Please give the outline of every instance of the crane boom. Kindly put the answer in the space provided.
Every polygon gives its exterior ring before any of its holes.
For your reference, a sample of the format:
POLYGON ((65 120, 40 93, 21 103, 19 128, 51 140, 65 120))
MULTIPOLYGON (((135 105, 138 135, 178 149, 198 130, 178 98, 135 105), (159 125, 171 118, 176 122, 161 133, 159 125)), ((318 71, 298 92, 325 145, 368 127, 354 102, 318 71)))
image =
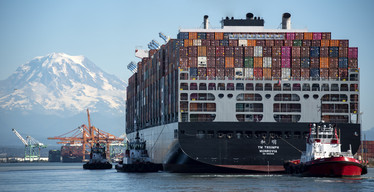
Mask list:
POLYGON ((28 144, 24 138, 14 129, 12 129, 12 130, 16 136, 20 139, 25 146, 28 146, 28 144))

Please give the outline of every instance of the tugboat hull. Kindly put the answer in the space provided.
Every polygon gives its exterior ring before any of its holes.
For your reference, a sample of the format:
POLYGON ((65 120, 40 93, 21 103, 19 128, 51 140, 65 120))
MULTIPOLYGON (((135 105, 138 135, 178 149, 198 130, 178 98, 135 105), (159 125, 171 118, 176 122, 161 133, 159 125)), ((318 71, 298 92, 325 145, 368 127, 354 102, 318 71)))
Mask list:
POLYGON ((144 172, 142 173, 149 172, 156 172, 164 170, 162 164, 146 163, 144 164, 119 164, 115 165, 115 170, 116 168, 117 172, 144 172))
POLYGON ((329 177, 356 177, 362 175, 365 166, 362 165, 356 160, 352 158, 346 157, 330 157, 332 158, 319 159, 309 162, 306 164, 304 172, 302 174, 306 176, 329 177))
POLYGON ((95 169, 112 169, 112 164, 108 163, 87 163, 83 165, 83 168, 86 169, 90 169, 94 170, 95 169))

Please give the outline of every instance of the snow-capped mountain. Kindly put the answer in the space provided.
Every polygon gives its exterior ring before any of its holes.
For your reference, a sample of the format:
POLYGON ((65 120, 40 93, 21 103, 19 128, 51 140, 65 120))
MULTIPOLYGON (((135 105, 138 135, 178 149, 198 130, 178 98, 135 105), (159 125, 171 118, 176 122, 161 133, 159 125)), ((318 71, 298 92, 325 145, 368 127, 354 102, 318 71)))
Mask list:
POLYGON ((41 113, 50 113, 62 115, 68 114, 73 115, 81 112, 88 108, 92 111, 106 113, 123 114, 125 103, 125 95, 126 83, 115 76, 107 73, 102 70, 84 56, 71 56, 64 53, 52 53, 45 56, 37 57, 33 59, 29 62, 21 66, 8 78, 0 82, 0 111, 9 111, 20 110, 25 112, 30 111, 37 111, 41 113))

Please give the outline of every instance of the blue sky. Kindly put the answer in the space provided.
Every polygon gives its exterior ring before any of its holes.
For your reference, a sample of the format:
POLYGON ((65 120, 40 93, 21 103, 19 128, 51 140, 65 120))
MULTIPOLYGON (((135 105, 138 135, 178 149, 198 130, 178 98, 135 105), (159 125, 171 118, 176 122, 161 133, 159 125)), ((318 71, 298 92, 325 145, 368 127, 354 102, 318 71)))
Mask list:
POLYGON ((127 80, 131 74, 125 67, 131 61, 139 61, 134 56, 134 48, 147 48, 147 43, 153 39, 162 42, 158 35, 161 31, 175 39, 179 28, 200 28, 204 14, 209 15, 211 27, 220 27, 220 21, 222 17, 231 16, 238 18, 244 18, 246 13, 250 12, 265 19, 265 28, 277 28, 281 22, 281 14, 289 11, 292 15, 292 28, 299 29, 307 29, 312 32, 332 32, 332 39, 350 39, 350 47, 359 47, 359 66, 361 70, 361 109, 364 113, 363 126, 364 130, 374 127, 374 93, 372 75, 374 71, 374 65, 371 60, 374 47, 374 13, 372 9, 374 5, 374 1, 330 0, 320 0, 306 1, 302 0, 288 1, 245 0, 241 1, 213 0, 205 1, 201 0, 159 1, 79 0, 51 0, 0 0, 0 80, 6 79, 21 65, 29 61, 36 56, 43 56, 53 52, 62 52, 72 55, 84 55, 108 73, 114 74, 123 80, 127 80))

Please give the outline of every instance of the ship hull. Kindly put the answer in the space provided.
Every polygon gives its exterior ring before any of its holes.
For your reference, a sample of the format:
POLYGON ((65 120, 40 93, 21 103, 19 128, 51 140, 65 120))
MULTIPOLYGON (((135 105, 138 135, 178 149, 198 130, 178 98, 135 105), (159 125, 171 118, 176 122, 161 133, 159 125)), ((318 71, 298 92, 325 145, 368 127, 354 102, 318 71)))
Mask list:
MULTIPOLYGON (((165 171, 176 172, 229 172, 236 173, 241 172, 245 173, 250 172, 284 172, 283 163, 290 159, 296 159, 300 157, 301 151, 305 150, 305 134, 309 132, 309 123, 259 123, 237 122, 190 122, 186 123, 174 123, 140 130, 148 144, 148 149, 151 158, 154 163, 163 163, 165 171)), ((350 144, 354 154, 360 145, 360 124, 337 124, 343 141, 351 142, 349 143, 342 143, 342 150, 348 150, 350 144)), ((130 139, 135 136, 135 133, 128 133, 130 139)))
POLYGON ((362 165, 356 160, 352 158, 346 157, 330 157, 332 158, 327 158, 319 159, 306 163, 302 175, 306 176, 323 177, 356 177, 362 175, 363 173, 364 166, 362 165))

